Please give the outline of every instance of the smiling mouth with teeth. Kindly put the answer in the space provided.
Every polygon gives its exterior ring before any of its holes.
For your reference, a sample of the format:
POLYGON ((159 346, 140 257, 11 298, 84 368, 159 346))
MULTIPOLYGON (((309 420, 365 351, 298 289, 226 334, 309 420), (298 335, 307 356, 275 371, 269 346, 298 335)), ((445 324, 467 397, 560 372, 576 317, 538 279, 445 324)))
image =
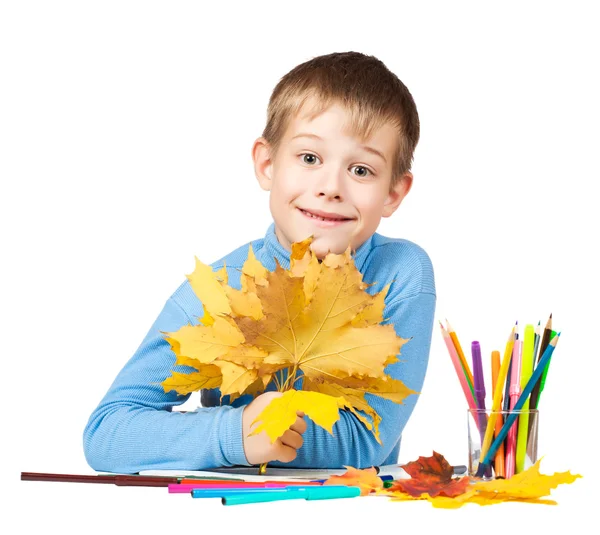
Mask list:
POLYGON ((306 210, 299 208, 300 211, 306 216, 313 219, 321 221, 330 222, 337 222, 341 223, 347 221, 351 221, 352 219, 341 216, 331 217, 325 217, 314 214, 306 210))

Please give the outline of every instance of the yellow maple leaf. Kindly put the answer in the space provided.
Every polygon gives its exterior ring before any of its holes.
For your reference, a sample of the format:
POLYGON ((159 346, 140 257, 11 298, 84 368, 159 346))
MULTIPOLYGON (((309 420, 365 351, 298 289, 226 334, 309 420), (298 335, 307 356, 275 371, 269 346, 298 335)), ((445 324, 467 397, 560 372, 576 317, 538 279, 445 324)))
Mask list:
POLYGON ((211 315, 217 315, 228 314, 232 311, 230 305, 222 285, 224 275, 226 278, 226 271, 224 270, 225 275, 221 272, 214 272, 210 266, 204 264, 196 258, 196 264, 194 272, 187 277, 194 292, 200 299, 206 309, 210 311, 211 315))
MULTIPOLYGON (((215 366, 210 365, 208 366, 203 366, 201 371, 189 373, 172 372, 172 376, 168 378, 162 383, 166 391, 173 389, 182 394, 190 393, 202 389, 211 389, 220 386, 222 382, 221 370, 215 366)), ((180 363, 185 364, 185 362, 180 363)))
POLYGON ((508 479, 497 479, 489 481, 478 481, 473 485, 473 489, 481 496, 491 495, 497 498, 507 497, 523 499, 536 499, 550 494, 551 489, 555 488, 560 484, 569 484, 575 481, 581 475, 573 475, 569 471, 545 475, 540 473, 540 468, 541 458, 534 465, 508 479))
POLYGON ((186 394, 199 388, 220 388, 221 396, 230 395, 230 401, 244 394, 259 395, 272 383, 284 396, 274 399, 257 419, 260 423, 253 432, 266 432, 273 442, 288 429, 299 410, 330 432, 342 408, 351 411, 380 441, 378 429, 381 418, 365 399, 367 392, 401 404, 408 395, 418 393, 385 374, 386 365, 399 361, 397 355, 408 340, 398 337, 392 325, 383 325, 383 313, 388 287, 373 295, 366 291, 368 287, 353 262, 349 249, 341 255, 329 254, 320 262, 310 249, 311 239, 292 244, 289 271, 277 263, 274 271, 269 271, 257 260, 251 247, 240 274, 240 290, 230 287, 225 266, 216 271, 196 260, 196 269, 188 277, 191 287, 202 303, 204 314, 197 325, 187 325, 174 332, 164 333, 176 357, 176 364, 190 366, 195 370, 186 380, 178 371, 162 383, 164 389, 186 394), (296 389, 299 378, 303 381, 301 390, 296 389))
POLYGON ((317 424, 324 428, 332 434, 332 426, 339 418, 339 409, 344 407, 346 403, 344 399, 315 392, 288 390, 281 396, 272 400, 255 421, 261 422, 250 434, 258 434, 264 430, 273 442, 282 435, 296 420, 297 412, 303 412, 317 424))

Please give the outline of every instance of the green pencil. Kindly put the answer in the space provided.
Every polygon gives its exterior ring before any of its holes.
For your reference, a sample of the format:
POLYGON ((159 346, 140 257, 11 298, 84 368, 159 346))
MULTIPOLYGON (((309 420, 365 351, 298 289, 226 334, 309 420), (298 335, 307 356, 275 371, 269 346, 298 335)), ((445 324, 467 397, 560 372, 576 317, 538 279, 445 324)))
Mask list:
MULTIPOLYGON (((543 335, 541 341, 539 345, 539 351, 537 357, 536 366, 545 351, 551 339, 552 327, 552 315, 551 313, 544 329, 543 335)), ((543 376, 538 381, 534 387, 531 394, 530 403, 530 409, 538 409, 539 398, 543 376)), ((544 373, 546 373, 547 368, 545 368, 544 373)))

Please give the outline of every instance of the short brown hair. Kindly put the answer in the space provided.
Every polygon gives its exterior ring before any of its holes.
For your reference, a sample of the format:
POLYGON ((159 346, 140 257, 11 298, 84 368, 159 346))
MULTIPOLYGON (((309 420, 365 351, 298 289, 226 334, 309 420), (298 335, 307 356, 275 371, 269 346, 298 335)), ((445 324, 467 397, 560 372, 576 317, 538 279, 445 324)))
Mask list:
POLYGON ((313 99, 317 103, 311 114, 311 118, 316 117, 334 102, 338 102, 349 110, 351 117, 351 129, 353 134, 363 139, 369 138, 373 130, 388 122, 398 128, 398 142, 392 168, 392 184, 411 168, 414 151, 419 139, 420 125, 416 105, 407 87, 377 58, 357 52, 350 51, 318 56, 295 67, 278 82, 270 98, 267 113, 267 123, 262 135, 276 153, 289 123, 309 100, 313 99))

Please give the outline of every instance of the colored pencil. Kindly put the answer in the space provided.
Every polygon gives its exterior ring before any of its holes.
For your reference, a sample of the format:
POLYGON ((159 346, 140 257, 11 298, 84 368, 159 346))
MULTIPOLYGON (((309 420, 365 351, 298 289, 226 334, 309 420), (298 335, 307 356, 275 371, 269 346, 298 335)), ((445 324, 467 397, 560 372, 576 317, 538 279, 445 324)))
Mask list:
MULTIPOLYGON (((480 460, 482 460, 490 445, 493 437, 493 433, 496 428, 496 420, 503 417, 499 413, 502 407, 502 393, 503 385, 506 379, 515 341, 515 327, 513 327, 506 343, 502 364, 500 367, 500 355, 498 351, 492 352, 492 376, 493 392, 492 411, 488 421, 485 435, 482 447, 480 460)), ((502 452, 502 461, 500 461, 502 474, 504 473, 503 450, 502 452)), ((496 472, 499 469, 495 466, 496 472)))
MULTIPOLYGON (((522 412, 519 418, 517 433, 517 442, 515 468, 515 474, 524 471, 528 437, 529 417, 530 399, 528 398, 523 402, 522 412)), ((526 325, 524 333, 521 362, 520 389, 523 391, 533 372, 534 366, 534 325, 526 325)))
MULTIPOLYGON (((512 363, 512 372, 510 382, 510 402, 509 409, 513 411, 520 393, 521 350, 522 340, 516 340, 513 350, 512 363)), ((514 475, 515 465, 517 424, 515 423, 507 433, 507 438, 505 464, 505 477, 510 478, 514 475)))
POLYGON ((468 364, 461 346, 456 333, 449 323, 447 319, 446 320, 447 332, 451 339, 453 345, 459 358, 462 370, 466 377, 472 397, 475 398, 474 385, 474 379, 468 364))
POLYGON ((450 335, 444 328, 441 322, 440 323, 441 331, 454 367, 469 408, 473 410, 477 409, 472 392, 469 388, 467 378, 461 365, 460 360, 455 347, 452 342, 450 335))
MULTIPOLYGON (((494 460, 494 470, 496 478, 505 478, 505 459, 504 442, 502 442, 499 447, 494 460)), ((495 427, 494 434, 494 438, 496 438, 501 430, 504 421, 503 414, 498 414, 495 427)))
MULTIPOLYGON (((551 313, 544 328, 542 338, 540 343, 539 350, 537 357, 537 363, 539 363, 539 360, 543 354, 547 347, 550 341, 551 334, 552 328, 552 315, 551 313)), ((542 378, 536 384, 531 394, 530 405, 531 408, 537 409, 538 405, 542 378)))

